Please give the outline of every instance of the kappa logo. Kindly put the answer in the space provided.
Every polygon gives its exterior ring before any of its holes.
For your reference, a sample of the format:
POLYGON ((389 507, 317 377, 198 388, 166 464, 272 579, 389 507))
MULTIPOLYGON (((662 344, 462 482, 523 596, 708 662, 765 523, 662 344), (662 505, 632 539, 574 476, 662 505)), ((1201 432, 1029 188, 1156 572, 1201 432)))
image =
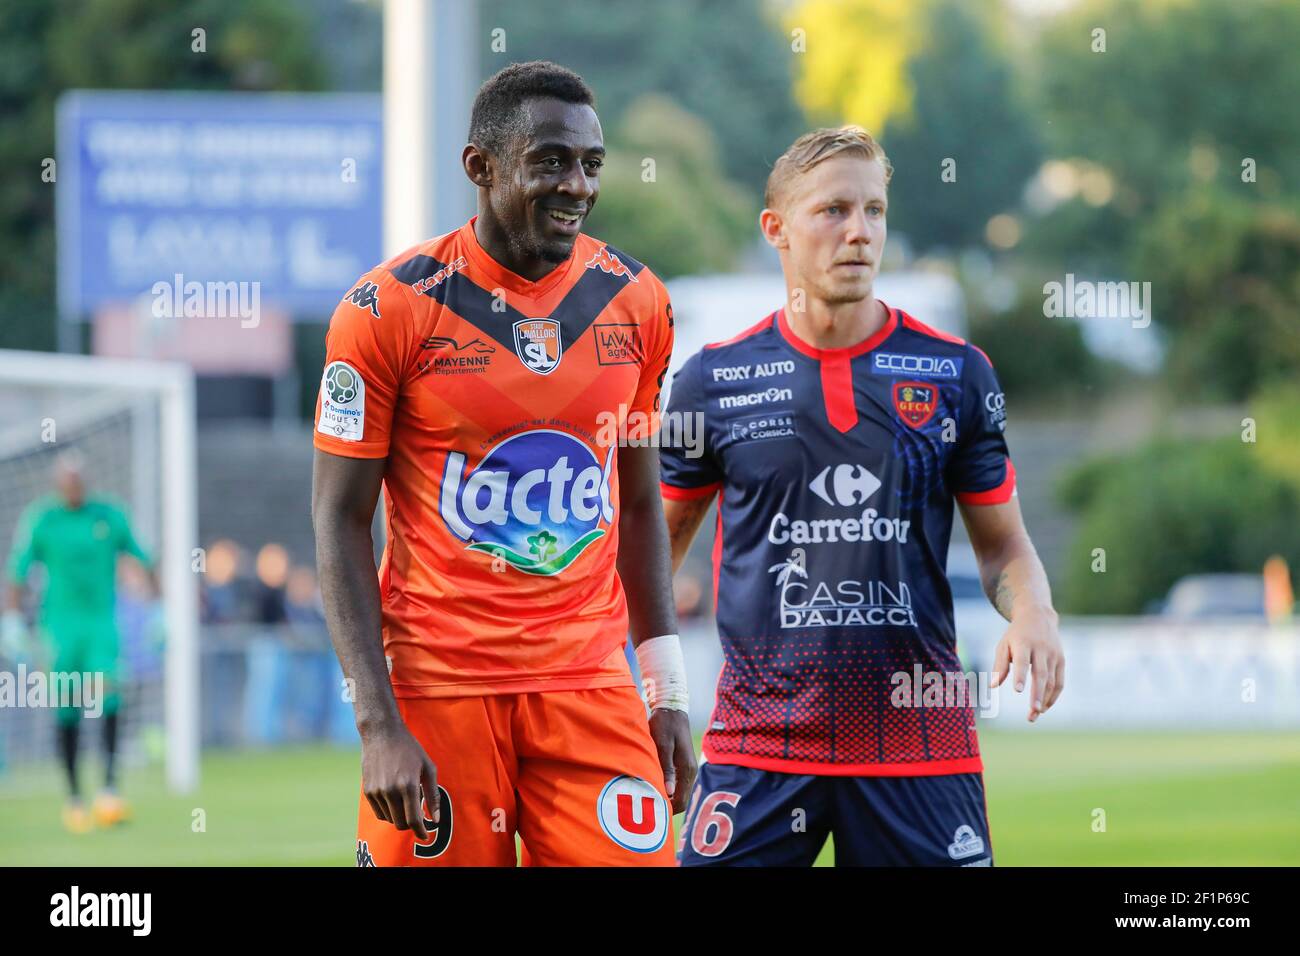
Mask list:
POLYGON ((967 825, 960 825, 955 832, 953 841, 948 847, 948 853, 951 859, 956 860, 964 859, 984 852, 985 846, 981 837, 977 835, 973 828, 967 825))
POLYGON ((644 354, 643 344, 639 327, 634 324, 595 324, 593 328, 598 362, 603 365, 639 364, 644 354))
POLYGON ((350 292, 344 299, 361 309, 370 311, 374 318, 380 318, 378 287, 376 283, 366 281, 350 292))
POLYGON ((607 247, 601 246, 585 264, 585 268, 590 269, 597 268, 611 275, 625 277, 634 283, 639 282, 637 278, 607 247))
POLYGON ((373 856, 368 845, 368 841, 358 840, 356 851, 356 866, 360 868, 368 867, 372 868, 376 866, 373 856))
POLYGON ((430 276, 425 277, 415 282, 411 287, 416 294, 428 294, 447 278, 466 267, 467 263, 466 258, 462 256, 430 276))
POLYGON ((894 406, 900 418, 913 429, 919 430, 931 420, 938 406, 938 391, 935 385, 917 382, 897 382, 892 385, 892 394, 894 406))
POLYGON ((658 850, 666 840, 669 822, 669 813, 666 802, 657 789, 643 779, 627 775, 620 775, 610 780, 602 790, 598 800, 597 815, 604 832, 614 842, 625 849, 639 853, 649 853, 658 850))
POLYGON ((525 367, 539 374, 546 375, 558 367, 562 357, 561 327, 558 321, 546 318, 520 320, 514 323, 514 340, 516 353, 525 367))

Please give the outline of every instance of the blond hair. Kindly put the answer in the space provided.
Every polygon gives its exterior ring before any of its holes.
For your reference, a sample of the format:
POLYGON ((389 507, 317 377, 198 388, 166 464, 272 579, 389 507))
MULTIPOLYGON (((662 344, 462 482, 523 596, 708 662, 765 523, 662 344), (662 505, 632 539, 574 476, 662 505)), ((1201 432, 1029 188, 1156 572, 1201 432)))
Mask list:
POLYGON ((764 198, 765 206, 775 208, 779 198, 785 194, 794 180, 822 162, 842 153, 854 153, 865 159, 879 161, 884 169, 886 185, 892 177, 892 166, 882 147, 865 129, 856 125, 846 125, 835 128, 821 128, 802 135, 777 159, 767 181, 764 198))

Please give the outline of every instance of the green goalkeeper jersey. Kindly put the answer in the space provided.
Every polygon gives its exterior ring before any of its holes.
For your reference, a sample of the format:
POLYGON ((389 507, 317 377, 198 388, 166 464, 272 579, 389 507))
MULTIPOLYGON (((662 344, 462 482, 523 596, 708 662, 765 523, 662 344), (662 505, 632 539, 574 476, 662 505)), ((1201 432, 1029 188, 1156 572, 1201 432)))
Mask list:
POLYGON ((47 581, 42 607, 42 617, 45 623, 73 620, 113 620, 116 591, 116 563, 119 553, 127 553, 146 563, 149 559, 136 540, 125 511, 104 498, 88 497, 80 508, 72 508, 59 496, 48 496, 30 504, 20 520, 8 566, 10 581, 23 584, 33 562, 45 566, 47 581))

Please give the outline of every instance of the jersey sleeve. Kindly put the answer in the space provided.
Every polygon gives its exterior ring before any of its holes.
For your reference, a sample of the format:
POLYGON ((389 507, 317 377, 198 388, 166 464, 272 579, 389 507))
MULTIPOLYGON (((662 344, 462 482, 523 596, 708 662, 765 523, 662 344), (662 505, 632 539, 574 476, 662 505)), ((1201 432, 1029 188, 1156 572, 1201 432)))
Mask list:
POLYGON ((672 310, 667 290, 659 279, 651 274, 647 276, 655 288, 650 307, 651 313, 648 319, 641 323, 644 353, 644 358, 631 410, 638 412, 649 424, 648 434, 654 434, 660 427, 662 386, 670 363, 675 337, 672 310))
POLYGON ((709 444, 703 385, 702 353, 697 352, 686 361, 673 378, 668 404, 668 414, 675 427, 669 429, 673 442, 663 441, 660 447, 661 495, 672 500, 688 500, 712 495, 721 487, 723 476, 709 444))
POLYGON ((114 507, 114 523, 116 530, 118 550, 135 558, 145 565, 151 565, 151 558, 139 543, 135 535, 128 513, 122 508, 114 507))
POLYGON ((326 359, 316 406, 314 442, 317 449, 345 457, 382 458, 388 454, 394 411, 413 342, 414 326, 410 304, 400 283, 385 269, 377 268, 364 275, 338 305, 330 321, 326 339, 326 359))
POLYGON ((958 445, 948 466, 948 483, 958 501, 964 504, 988 505, 1005 503, 1015 495, 1015 474, 1004 435, 1006 419, 1004 394, 987 355, 971 346, 966 362, 958 445))
POLYGON ((37 544, 37 526, 45 510, 39 503, 33 503, 24 510, 17 525, 6 569, 10 582, 20 584, 25 582, 32 563, 40 560, 37 544))

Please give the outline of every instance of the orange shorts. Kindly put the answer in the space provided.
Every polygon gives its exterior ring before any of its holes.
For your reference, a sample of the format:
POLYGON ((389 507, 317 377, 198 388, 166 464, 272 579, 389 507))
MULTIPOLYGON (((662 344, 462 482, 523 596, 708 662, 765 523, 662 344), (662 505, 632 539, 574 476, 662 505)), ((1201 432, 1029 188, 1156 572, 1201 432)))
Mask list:
POLYGON ((400 699, 396 703, 405 724, 436 764, 441 803, 437 830, 424 812, 431 839, 418 844, 412 831, 400 831, 375 816, 363 794, 360 798, 357 865, 394 866, 515 866, 517 833, 521 839, 523 865, 580 866, 674 866, 671 833, 671 810, 643 704, 634 687, 628 687, 460 698, 400 699))

